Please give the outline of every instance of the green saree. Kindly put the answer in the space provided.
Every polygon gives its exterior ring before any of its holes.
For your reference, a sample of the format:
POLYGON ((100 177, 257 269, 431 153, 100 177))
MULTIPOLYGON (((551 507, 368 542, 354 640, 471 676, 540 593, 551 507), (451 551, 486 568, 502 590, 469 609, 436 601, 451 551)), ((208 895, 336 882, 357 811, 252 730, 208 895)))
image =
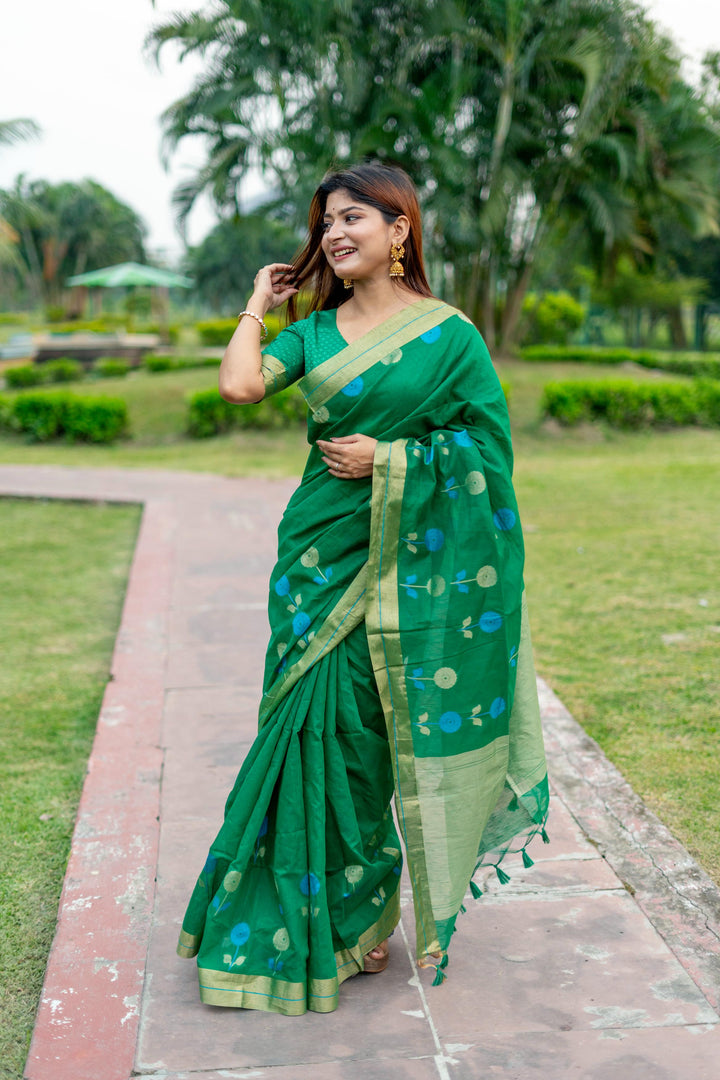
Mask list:
POLYGON ((265 351, 262 368, 268 394, 297 379, 308 404, 310 453, 303 477, 280 523, 278 561, 270 580, 270 634, 257 736, 227 801, 225 819, 192 894, 177 947, 181 956, 198 956, 201 999, 207 1003, 295 1014, 336 1009, 341 981, 363 970, 363 956, 390 934, 398 922, 401 849, 390 807, 393 794, 414 897, 418 961, 442 953, 436 982, 443 978, 448 946, 467 889, 481 894, 472 877, 481 866, 495 866, 501 882, 508 879, 499 864, 509 851, 521 851, 526 866, 528 840, 544 830, 548 801, 547 777, 523 587, 523 540, 512 484, 512 456, 506 402, 483 340, 464 314, 433 298, 418 301, 350 345, 337 331, 335 311, 318 312, 286 329, 265 351), (378 438, 372 478, 348 481, 330 476, 315 441, 356 432, 378 438))

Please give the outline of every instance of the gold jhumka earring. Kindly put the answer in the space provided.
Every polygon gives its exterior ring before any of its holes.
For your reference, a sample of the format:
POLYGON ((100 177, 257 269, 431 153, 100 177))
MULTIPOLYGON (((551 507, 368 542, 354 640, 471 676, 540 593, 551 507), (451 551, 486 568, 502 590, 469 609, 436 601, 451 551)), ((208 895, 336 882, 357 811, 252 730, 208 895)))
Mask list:
POLYGON ((343 281, 344 288, 349 290, 349 289, 353 288, 354 283, 352 279, 344 278, 343 281))
POLYGON ((389 272, 389 277, 404 277, 405 271, 400 261, 403 257, 405 253, 404 245, 392 243, 390 251, 390 257, 392 261, 389 272))

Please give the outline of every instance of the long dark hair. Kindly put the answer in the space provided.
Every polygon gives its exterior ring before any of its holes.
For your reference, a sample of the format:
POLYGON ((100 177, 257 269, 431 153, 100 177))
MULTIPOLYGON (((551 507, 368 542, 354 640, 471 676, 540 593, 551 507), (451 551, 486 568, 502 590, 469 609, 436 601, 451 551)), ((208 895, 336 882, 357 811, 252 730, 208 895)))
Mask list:
MULTIPOLYGON (((408 174, 402 168, 373 161, 352 166, 326 175, 312 198, 309 211, 307 240, 293 262, 295 287, 310 293, 310 301, 304 315, 316 310, 336 309, 348 295, 341 281, 330 267, 321 246, 324 218, 328 195, 343 188, 358 202, 376 207, 389 225, 401 215, 408 217, 410 227, 408 236, 404 243, 405 251, 403 262, 405 270, 404 283, 417 294, 427 297, 433 296, 425 274, 422 253, 422 225, 416 190, 408 174)), ((290 324, 299 318, 298 296, 293 296, 288 303, 287 317, 290 324)))

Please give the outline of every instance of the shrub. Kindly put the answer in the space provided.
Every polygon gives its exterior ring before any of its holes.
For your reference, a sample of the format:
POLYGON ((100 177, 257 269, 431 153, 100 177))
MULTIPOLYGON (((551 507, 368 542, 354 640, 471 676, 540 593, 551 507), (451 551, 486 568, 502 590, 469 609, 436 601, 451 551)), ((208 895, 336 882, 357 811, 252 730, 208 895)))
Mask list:
POLYGON ((155 354, 146 354, 142 361, 143 366, 150 372, 163 372, 172 370, 210 366, 219 366, 221 360, 216 357, 179 357, 155 354))
POLYGON ((143 367, 150 372, 162 372, 172 370, 178 366, 174 357, 167 355, 144 354, 141 362, 143 367))
POLYGON ((30 316, 26 313, 18 312, 0 312, 0 325, 22 325, 29 321, 30 316))
MULTIPOLYGON (((206 320, 197 323, 196 328, 202 344, 206 346, 225 347, 229 341, 237 327, 238 322, 237 316, 233 318, 206 320)), ((280 316, 274 312, 266 314, 264 320, 268 333, 262 344, 265 345, 276 337, 281 328, 280 316)))
POLYGON ((525 306, 530 315, 530 325, 529 336, 540 342, 559 342, 566 343, 570 336, 582 326, 586 315, 585 308, 569 293, 561 291, 559 292, 547 292, 539 298, 528 296, 528 302, 525 306))
POLYGON ((84 369, 82 364, 77 359, 66 357, 56 359, 47 361, 42 365, 43 381, 53 383, 71 382, 79 380, 84 377, 84 369))
POLYGON ((0 394, 0 430, 12 429, 13 400, 7 396, 0 394))
POLYGON ((626 363, 633 363, 645 367, 684 375, 720 378, 720 356, 716 354, 692 353, 672 353, 647 350, 635 350, 627 348, 606 348, 602 347, 537 345, 527 347, 521 350, 522 360, 541 362, 583 362, 614 365, 626 363))
POLYGON ((289 426, 304 421, 308 412, 302 394, 296 389, 266 398, 255 404, 239 405, 225 401, 215 388, 188 394, 186 398, 188 403, 187 430, 191 437, 204 438, 233 429, 269 429, 289 426))
POLYGON ((128 432, 128 418, 126 402, 121 399, 103 396, 79 398, 74 396, 69 399, 64 420, 64 429, 67 440, 72 442, 77 440, 98 443, 110 443, 128 432))
POLYGON ((69 441, 80 440, 97 443, 109 443, 128 431, 127 404, 121 399, 97 396, 80 396, 65 392, 19 393, 12 403, 11 425, 15 430, 26 433, 33 441, 45 441, 63 436, 69 441))
POLYGON ((4 376, 7 387, 15 389, 37 386, 43 382, 43 372, 41 367, 33 364, 25 364, 14 367, 7 368, 4 373, 4 376))
POLYGON ((131 365, 126 359, 119 357, 102 357, 95 361, 92 367, 93 372, 101 378, 124 377, 129 373, 131 365))
POLYGON ((557 382, 549 383, 544 387, 541 406, 543 415, 553 417, 563 424, 572 425, 587 420, 605 419, 612 426, 624 428, 685 426, 690 425, 720 426, 720 384, 711 380, 685 383, 657 382, 636 383, 630 380, 617 380, 557 382))
POLYGON ((68 404, 69 394, 59 393, 21 393, 15 399, 12 417, 12 423, 16 430, 26 433, 34 441, 46 441, 57 437, 63 433, 63 423, 68 404))
POLYGON ((237 326, 237 318, 231 319, 222 319, 204 320, 197 323, 196 327, 201 343, 206 346, 226 346, 233 334, 237 326))

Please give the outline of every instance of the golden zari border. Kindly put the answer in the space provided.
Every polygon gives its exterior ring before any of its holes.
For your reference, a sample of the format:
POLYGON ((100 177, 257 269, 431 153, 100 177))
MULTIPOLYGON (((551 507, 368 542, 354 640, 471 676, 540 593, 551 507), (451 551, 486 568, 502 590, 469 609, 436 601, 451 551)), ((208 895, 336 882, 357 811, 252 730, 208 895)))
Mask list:
POLYGON ((201 940, 201 935, 192 935, 181 929, 176 950, 179 956, 186 959, 193 958, 197 953, 199 949, 201 940))
POLYGON ((405 439, 388 443, 379 441, 375 451, 371 508, 371 522, 366 605, 366 630, 376 681, 385 712, 395 784, 398 818, 406 848, 408 869, 412 883, 418 936, 423 942, 422 955, 440 950, 430 894, 414 755, 400 634, 397 571, 400 519, 407 467, 405 439))
POLYGON ((358 625, 362 622, 365 615, 365 591, 366 565, 364 565, 324 621, 322 625, 299 659, 284 671, 281 676, 270 688, 264 697, 260 706, 259 721, 261 727, 276 708, 278 704, 313 664, 329 649, 333 648, 358 625))
POLYGON ((277 358, 269 354, 263 354, 261 368, 261 373, 264 383, 266 391, 266 396, 276 393, 284 389, 287 384, 287 371, 285 365, 277 358))
POLYGON ((363 969, 363 957, 388 937, 400 919, 399 888, 389 900, 379 920, 361 936, 356 947, 336 952, 337 976, 329 979, 311 979, 307 983, 285 981, 277 977, 252 975, 199 968, 200 1001, 209 1005, 250 1009, 275 1011, 289 1015, 302 1015, 308 1010, 321 1013, 334 1011, 338 1005, 340 984, 363 969))

